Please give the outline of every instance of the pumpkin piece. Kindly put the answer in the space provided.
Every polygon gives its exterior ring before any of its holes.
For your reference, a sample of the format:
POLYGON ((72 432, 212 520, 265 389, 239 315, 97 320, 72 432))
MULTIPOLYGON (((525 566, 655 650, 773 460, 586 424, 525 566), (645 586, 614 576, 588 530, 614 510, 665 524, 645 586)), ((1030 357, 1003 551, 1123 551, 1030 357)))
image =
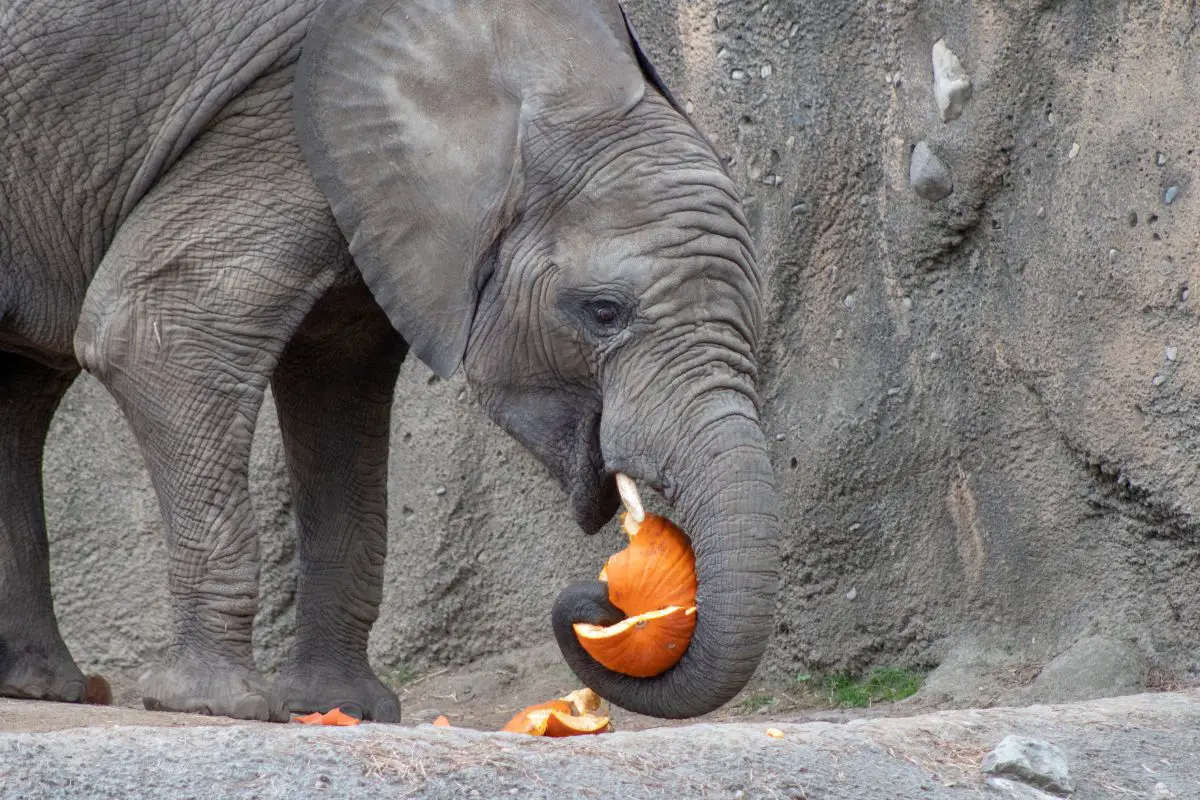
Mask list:
POLYGON ((578 735, 598 734, 611 732, 610 718, 591 714, 569 715, 554 711, 533 712, 539 714, 546 713, 548 717, 543 734, 548 737, 562 737, 578 735))
POLYGON ((553 700, 529 706, 516 714, 501 730, 505 732, 520 733, 527 733, 533 735, 543 735, 545 728, 545 717, 537 717, 542 729, 537 730, 538 722, 532 721, 530 715, 535 712, 552 710, 569 715, 571 714, 571 706, 567 700, 560 698, 553 700))
POLYGON ((361 720, 347 714, 337 707, 336 707, 325 713, 315 712, 307 715, 294 717, 293 721, 297 723, 330 726, 352 726, 359 725, 361 720))
POLYGON ((106 679, 99 675, 95 674, 90 674, 86 676, 84 703, 95 705, 112 705, 112 696, 111 689, 106 679))
POLYGON ((603 701, 594 691, 589 688, 585 687, 571 692, 562 698, 569 704, 572 714, 578 716, 591 713, 599 709, 603 701))
POLYGON ((529 706, 517 714, 503 727, 502 731, 536 736, 557 737, 612 732, 609 718, 590 713, 599 709, 602 701, 592 690, 585 688, 573 692, 562 698, 529 706))
POLYGON ((695 607, 669 607, 636 615, 610 626, 599 626, 586 623, 576 623, 573 627, 582 647, 601 665, 611 670, 634 677, 652 677, 666 671, 681 659, 689 644, 695 625, 695 607))
POLYGON ((630 515, 624 515, 624 525, 630 540, 629 545, 607 561, 600 578, 609 584, 609 602, 631 617, 673 606, 688 608, 694 606, 697 587, 694 556, 689 539, 680 529, 664 517, 647 513, 644 523, 636 524, 630 515))
POLYGON ((591 714, 575 715, 550 708, 541 708, 525 712, 521 712, 501 730, 508 732, 521 733, 535 736, 556 737, 604 733, 612 729, 608 718, 591 714))

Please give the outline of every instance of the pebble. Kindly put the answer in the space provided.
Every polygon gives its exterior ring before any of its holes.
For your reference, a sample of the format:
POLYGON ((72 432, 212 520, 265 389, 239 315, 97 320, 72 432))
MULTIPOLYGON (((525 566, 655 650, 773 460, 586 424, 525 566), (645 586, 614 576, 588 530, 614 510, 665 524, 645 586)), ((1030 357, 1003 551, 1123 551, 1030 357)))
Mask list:
POLYGON ((961 116, 965 105, 971 96, 972 86, 970 78, 957 56, 948 48, 943 39, 939 39, 933 46, 932 55, 934 78, 934 93, 943 122, 949 122, 961 116))
POLYGON ((1165 165, 1167 160, 1166 154, 1160 151, 1156 153, 1156 166, 1161 167, 1165 165))
POLYGON ((917 195, 932 202, 943 200, 953 192, 953 182, 950 170, 933 152, 928 143, 922 140, 915 147, 911 155, 909 175, 910 184, 917 195))
POLYGON ((780 433, 775 436, 776 441, 782 441, 786 440, 786 435, 782 433, 780 433))
POLYGON ((760 70, 760 77, 764 79, 768 78, 772 75, 773 69, 771 63, 763 64, 760 70))
POLYGON ((694 103, 689 100, 685 102, 685 112, 690 115, 694 112, 694 103))
POLYGON ((1169 346, 1165 347, 1164 356, 1167 362, 1174 362, 1177 356, 1177 347, 1173 346, 1169 346))
POLYGON ((1073 142, 1068 154, 1068 159, 1074 159, 1078 154, 1080 150, 1080 146, 1078 142, 1073 142))
POLYGON ((1040 205, 1036 213, 1037 218, 1041 219, 1045 218, 1046 214, 1045 207, 1040 205))
POLYGON ((853 601, 858 595, 857 588, 852 588, 847 592, 845 594, 845 599, 848 601, 853 601))
POLYGON ((747 74, 744 70, 738 69, 733 69, 730 74, 731 79, 738 81, 743 81, 747 79, 747 74))
POLYGON ((447 490, 445 486, 440 486, 435 489, 435 495, 442 496, 446 494, 447 490))
POLYGON ((1173 203, 1177 196, 1179 191, 1177 186, 1170 186, 1165 190, 1163 198, 1164 204, 1169 205, 1173 203))
POLYGON ((1152 380, 1152 385, 1157 387, 1158 386, 1165 382, 1166 378, 1164 375, 1160 374, 1155 376, 1152 380))
POLYGON ((982 765, 982 771, 987 774, 1012 778, 1052 793, 1062 795, 1070 794, 1075 788, 1069 773, 1066 757, 1061 749, 1043 740, 1011 735, 1005 737, 997 747, 985 756, 982 765))

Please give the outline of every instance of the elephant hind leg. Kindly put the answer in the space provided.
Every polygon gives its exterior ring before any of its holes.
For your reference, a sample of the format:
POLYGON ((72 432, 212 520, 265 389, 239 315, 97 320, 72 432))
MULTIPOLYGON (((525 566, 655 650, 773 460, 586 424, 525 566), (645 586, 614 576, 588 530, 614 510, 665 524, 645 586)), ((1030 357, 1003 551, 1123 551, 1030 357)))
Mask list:
POLYGON ((59 633, 50 588, 48 545, 43 508, 41 461, 45 439, 53 414, 76 373, 55 370, 14 354, 0 353, 0 696, 79 702, 85 700, 86 682, 59 633))
POLYGON ((387 469, 390 412, 395 381, 407 348, 362 284, 329 292, 316 306, 288 346, 271 380, 295 499, 300 561, 296 599, 297 639, 275 687, 292 712, 326 711, 335 706, 362 718, 385 722, 399 722, 400 707, 396 695, 379 681, 367 661, 367 640, 380 606, 387 539, 387 469))

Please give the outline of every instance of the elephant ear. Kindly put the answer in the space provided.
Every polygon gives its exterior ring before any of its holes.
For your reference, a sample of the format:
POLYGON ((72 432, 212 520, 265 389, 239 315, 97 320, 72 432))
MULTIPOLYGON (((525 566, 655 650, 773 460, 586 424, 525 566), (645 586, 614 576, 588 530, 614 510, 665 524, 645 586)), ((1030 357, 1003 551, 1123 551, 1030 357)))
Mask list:
POLYGON ((521 206, 523 184, 522 141, 532 126, 550 130, 556 121, 630 108, 642 98, 644 80, 619 7, 615 2, 507 0, 328 0, 317 14, 306 39, 297 74, 294 107, 300 144, 318 185, 325 194, 366 284, 414 353, 440 375, 448 378, 462 361, 481 287, 488 278, 497 242, 521 206))

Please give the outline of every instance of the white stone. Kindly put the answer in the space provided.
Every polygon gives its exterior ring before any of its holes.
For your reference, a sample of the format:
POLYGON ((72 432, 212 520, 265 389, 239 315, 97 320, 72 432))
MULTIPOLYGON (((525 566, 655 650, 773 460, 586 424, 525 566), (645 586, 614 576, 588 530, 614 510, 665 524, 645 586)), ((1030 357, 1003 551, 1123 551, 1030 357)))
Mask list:
POLYGON ((910 184, 915 192, 921 197, 932 202, 937 202, 949 196, 953 190, 953 182, 950 170, 933 152, 928 143, 922 140, 915 146, 911 156, 909 176, 910 184))
POLYGON ((1069 773, 1066 757, 1062 750, 1054 745, 1042 740, 1010 735, 1005 737, 997 747, 985 756, 981 770, 986 774, 1011 778, 1055 794, 1070 794, 1075 788, 1069 773))
POLYGON ((972 93, 972 84, 969 76, 956 55, 948 48, 943 39, 939 39, 933 46, 932 54, 934 77, 934 91, 942 121, 947 122, 957 119, 961 114, 972 93))

